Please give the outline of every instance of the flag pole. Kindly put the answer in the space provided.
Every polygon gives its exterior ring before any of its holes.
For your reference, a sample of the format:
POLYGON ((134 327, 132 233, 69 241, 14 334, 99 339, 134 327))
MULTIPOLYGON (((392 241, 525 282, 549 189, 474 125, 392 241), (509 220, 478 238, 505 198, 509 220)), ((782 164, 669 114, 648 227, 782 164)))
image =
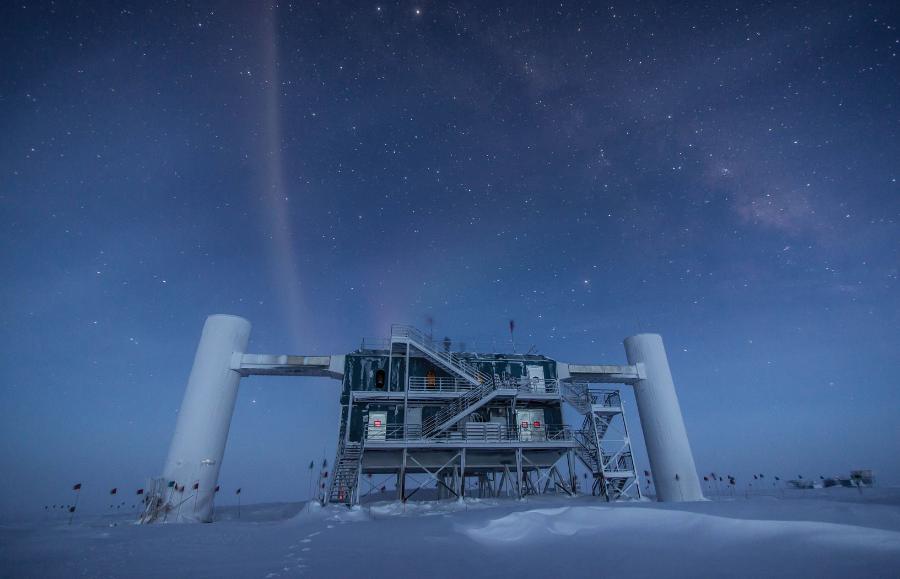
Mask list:
POLYGON ((72 488, 75 493, 75 497, 74 505, 70 509, 70 515, 68 525, 71 525, 77 508, 79 497, 80 497, 81 483, 78 483, 72 488))

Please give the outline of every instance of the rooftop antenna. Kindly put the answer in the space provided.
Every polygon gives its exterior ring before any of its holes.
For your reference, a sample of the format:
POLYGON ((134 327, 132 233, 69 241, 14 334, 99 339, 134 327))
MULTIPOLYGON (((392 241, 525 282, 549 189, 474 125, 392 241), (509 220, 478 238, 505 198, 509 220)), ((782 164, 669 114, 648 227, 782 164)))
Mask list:
POLYGON ((427 316, 426 317, 426 323, 428 327, 428 337, 430 341, 433 341, 433 330, 434 320, 433 316, 429 315, 427 316))
POLYGON ((511 337, 512 347, 513 353, 515 354, 516 353, 516 349, 514 335, 515 325, 515 321, 511 318, 509 321, 509 329, 511 337))

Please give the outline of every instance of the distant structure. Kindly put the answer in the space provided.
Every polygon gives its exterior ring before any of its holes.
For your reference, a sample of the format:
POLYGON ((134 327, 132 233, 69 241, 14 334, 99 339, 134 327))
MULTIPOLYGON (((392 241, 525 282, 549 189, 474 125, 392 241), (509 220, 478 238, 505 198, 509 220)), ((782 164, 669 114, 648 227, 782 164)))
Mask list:
POLYGON ((821 477, 820 482, 809 479, 795 479, 787 481, 789 487, 796 489, 808 490, 818 488, 827 488, 839 486, 843 487, 854 488, 870 487, 875 486, 875 477, 872 469, 859 469, 855 470, 851 470, 849 477, 839 476, 827 477, 821 477))
POLYGON ((364 341, 359 349, 347 355, 313 356, 247 354, 251 325, 243 318, 222 314, 208 317, 202 333, 162 476, 152 480, 142 521, 177 520, 211 522, 218 477, 241 376, 255 375, 327 377, 342 381, 339 435, 336 457, 321 496, 324 502, 356 504, 366 492, 381 487, 386 479, 395 483, 399 500, 407 500, 424 486, 437 486, 442 497, 460 497, 473 492, 481 496, 517 496, 547 492, 578 493, 575 463, 579 460, 592 475, 591 492, 610 500, 641 495, 619 391, 609 385, 633 385, 658 501, 695 501, 703 497, 661 337, 655 334, 639 334, 624 340, 628 365, 584 365, 559 362, 540 355, 458 351, 448 338, 436 341, 410 325, 393 325, 388 340, 364 341), (567 403, 580 415, 580 425, 565 424, 563 409, 567 403))

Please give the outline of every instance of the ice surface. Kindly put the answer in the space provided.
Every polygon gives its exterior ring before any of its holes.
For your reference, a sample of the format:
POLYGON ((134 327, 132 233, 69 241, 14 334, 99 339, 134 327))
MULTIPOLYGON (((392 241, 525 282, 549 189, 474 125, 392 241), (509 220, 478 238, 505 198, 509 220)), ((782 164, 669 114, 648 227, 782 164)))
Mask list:
POLYGON ((124 518, 97 517, 77 520, 71 528, 62 520, 0 525, 0 577, 368 577, 546 577, 550 576, 689 577, 900 577, 900 489, 869 489, 862 495, 851 489, 828 489, 785 498, 756 497, 683 504, 627 503, 608 505, 590 497, 543 497, 524 500, 499 499, 410 503, 380 502, 353 509, 296 504, 244 505, 239 519, 235 508, 219 509, 217 524, 133 526, 124 518))

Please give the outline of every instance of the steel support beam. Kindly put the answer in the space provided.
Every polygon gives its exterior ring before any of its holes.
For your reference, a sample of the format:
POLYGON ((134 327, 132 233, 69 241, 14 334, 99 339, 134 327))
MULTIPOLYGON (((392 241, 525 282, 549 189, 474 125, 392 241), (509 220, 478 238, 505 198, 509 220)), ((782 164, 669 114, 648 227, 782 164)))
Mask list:
POLYGON ((242 376, 259 375, 292 376, 325 377, 343 380, 345 355, 315 356, 252 354, 238 353, 233 354, 230 367, 242 376))

